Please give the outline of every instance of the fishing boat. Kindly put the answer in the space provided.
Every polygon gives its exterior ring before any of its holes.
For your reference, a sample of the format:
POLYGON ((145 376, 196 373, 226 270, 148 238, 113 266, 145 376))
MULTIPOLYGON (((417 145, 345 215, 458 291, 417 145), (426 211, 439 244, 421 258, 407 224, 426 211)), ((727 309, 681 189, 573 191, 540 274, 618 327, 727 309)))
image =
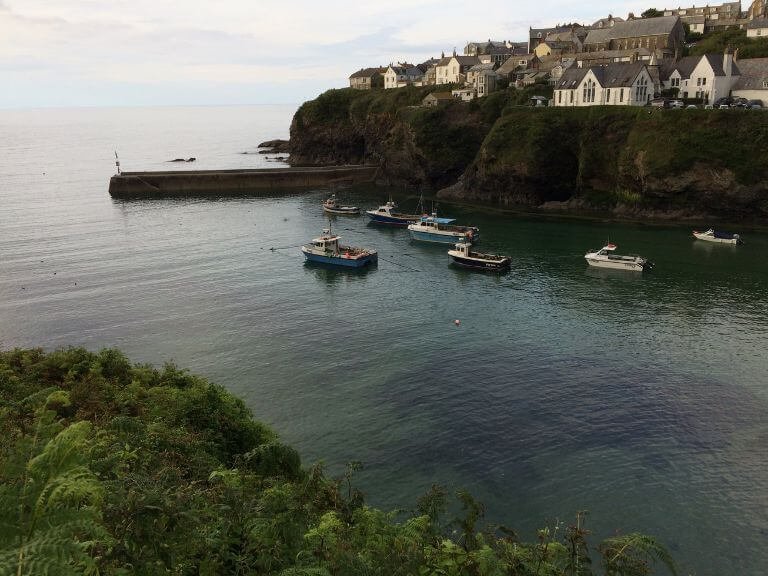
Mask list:
POLYGON ((340 205, 335 194, 331 194, 333 195, 323 203, 323 210, 328 213, 340 215, 355 215, 360 214, 360 208, 352 206, 344 206, 340 205))
POLYGON ((414 222, 417 222, 421 217, 421 215, 401 213, 395 211, 397 207, 395 203, 390 200, 386 204, 379 206, 378 209, 365 211, 372 223, 384 224, 405 227, 414 222))
POLYGON ((509 256, 482 253, 471 250, 471 244, 464 242, 455 244, 455 248, 448 251, 453 263, 463 267, 482 270, 493 271, 502 271, 510 267, 511 259, 509 256))
POLYGON ((430 216, 423 216, 416 222, 408 225, 408 229, 410 234, 413 239, 423 241, 455 244, 460 242, 463 243, 472 243, 479 240, 479 229, 475 227, 455 225, 443 222, 433 214, 430 216))
POLYGON ((740 237, 740 235, 722 231, 718 231, 713 229, 709 229, 705 232, 693 231, 694 238, 701 240, 718 243, 722 243, 735 245, 744 243, 743 242, 740 237))
POLYGON ((650 270, 654 265, 648 260, 640 256, 632 255, 619 255, 615 253, 617 247, 615 244, 609 243, 599 250, 595 251, 591 251, 586 254, 585 258, 590 266, 605 268, 637 271, 650 270))
POLYGON ((359 268, 377 264, 378 256, 376 251, 358 247, 344 246, 339 243, 340 237, 332 233, 330 228, 323 230, 321 235, 310 243, 302 246, 301 249, 307 261, 351 268, 359 268))

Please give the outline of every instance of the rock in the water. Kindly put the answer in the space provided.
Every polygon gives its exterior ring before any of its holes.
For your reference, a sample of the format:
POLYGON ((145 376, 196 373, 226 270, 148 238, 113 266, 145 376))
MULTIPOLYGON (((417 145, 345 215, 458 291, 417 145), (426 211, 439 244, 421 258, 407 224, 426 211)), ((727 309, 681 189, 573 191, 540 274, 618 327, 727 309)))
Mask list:
POLYGON ((257 148, 267 148, 274 152, 283 152, 288 153, 290 144, 288 140, 279 139, 275 139, 260 143, 257 148))

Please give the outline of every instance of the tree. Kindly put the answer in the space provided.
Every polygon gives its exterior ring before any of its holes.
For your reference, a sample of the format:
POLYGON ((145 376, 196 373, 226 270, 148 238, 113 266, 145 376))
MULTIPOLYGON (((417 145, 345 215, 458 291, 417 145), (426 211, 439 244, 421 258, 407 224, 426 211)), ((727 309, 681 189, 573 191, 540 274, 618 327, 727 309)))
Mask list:
POLYGON ((663 16, 663 12, 660 11, 654 8, 650 8, 641 13, 641 17, 644 18, 654 18, 663 16))

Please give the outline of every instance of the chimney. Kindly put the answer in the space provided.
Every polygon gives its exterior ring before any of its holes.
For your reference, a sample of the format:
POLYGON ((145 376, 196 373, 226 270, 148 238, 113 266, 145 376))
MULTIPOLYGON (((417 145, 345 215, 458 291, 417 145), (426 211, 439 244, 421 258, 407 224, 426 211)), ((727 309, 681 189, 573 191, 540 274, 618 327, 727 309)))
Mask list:
POLYGON ((723 67, 724 73, 726 78, 730 78, 732 73, 732 67, 734 58, 730 51, 730 47, 726 47, 723 57, 723 67))

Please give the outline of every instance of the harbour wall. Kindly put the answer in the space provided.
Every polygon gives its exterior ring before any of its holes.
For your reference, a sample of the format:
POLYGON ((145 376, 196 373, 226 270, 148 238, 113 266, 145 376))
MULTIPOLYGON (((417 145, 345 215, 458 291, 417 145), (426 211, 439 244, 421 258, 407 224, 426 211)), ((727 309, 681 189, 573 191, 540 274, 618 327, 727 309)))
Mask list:
POLYGON ((129 172, 123 172, 110 178, 109 193, 112 197, 124 199, 141 198, 145 199, 187 196, 256 195, 270 191, 289 189, 299 189, 331 185, 349 185, 373 181, 379 167, 370 165, 349 165, 325 167, 299 167, 264 169, 204 170, 129 172))

